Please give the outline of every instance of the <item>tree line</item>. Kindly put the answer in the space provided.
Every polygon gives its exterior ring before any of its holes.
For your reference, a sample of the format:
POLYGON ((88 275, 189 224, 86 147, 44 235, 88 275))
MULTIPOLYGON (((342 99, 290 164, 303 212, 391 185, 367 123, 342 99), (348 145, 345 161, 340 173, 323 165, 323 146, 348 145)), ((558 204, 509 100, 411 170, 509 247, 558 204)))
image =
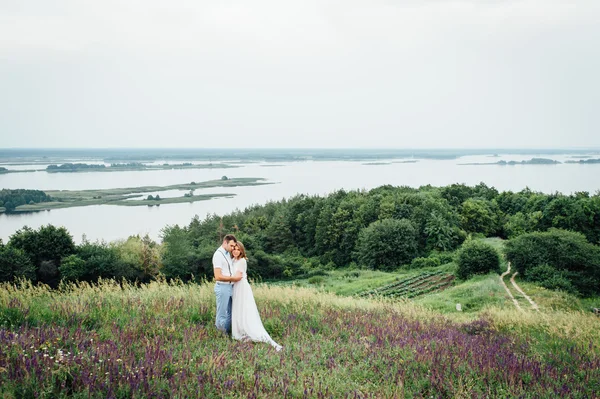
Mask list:
POLYGON ((0 208, 5 208, 6 212, 13 212, 17 206, 28 204, 33 204, 43 202, 48 202, 54 200, 44 192, 39 190, 15 189, 2 189, 0 192, 0 208))
POLYGON ((226 233, 235 233, 249 251, 249 275, 266 279, 309 277, 335 268, 352 267, 391 271, 401 268, 431 267, 454 261, 464 266, 457 273, 463 279, 473 274, 497 269, 494 252, 475 243, 467 237, 498 237, 509 239, 507 256, 524 277, 542 285, 584 295, 600 293, 600 195, 581 192, 571 195, 538 193, 527 189, 517 192, 500 192, 482 183, 475 186, 455 184, 444 187, 423 186, 419 188, 383 186, 369 191, 338 191, 325 197, 301 195, 279 201, 235 211, 223 216, 211 215, 202 220, 195 216, 187 226, 168 226, 163 229, 161 246, 148 238, 134 237, 112 244, 85 242, 76 246, 66 231, 49 226, 36 231, 25 228, 14 234, 5 246, 15 259, 22 255, 30 259, 32 266, 28 274, 43 282, 56 284, 60 279, 81 280, 114 277, 146 281, 160 273, 166 277, 187 280, 212 277, 212 255, 226 233), (549 256, 557 247, 571 252, 572 258, 549 256))
POLYGON ((106 166, 103 164, 96 164, 74 163, 65 163, 60 165, 52 164, 47 166, 46 169, 49 172, 68 172, 81 170, 98 169, 104 169, 106 166))

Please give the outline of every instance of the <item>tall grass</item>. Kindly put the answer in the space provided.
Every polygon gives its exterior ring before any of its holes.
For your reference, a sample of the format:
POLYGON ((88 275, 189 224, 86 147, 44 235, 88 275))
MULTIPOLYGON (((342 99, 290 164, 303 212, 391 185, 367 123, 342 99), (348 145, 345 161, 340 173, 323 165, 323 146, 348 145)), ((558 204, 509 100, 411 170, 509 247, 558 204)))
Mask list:
POLYGON ((25 283, 0 285, 0 391, 4 397, 181 398, 191 397, 276 398, 491 397, 597 397, 600 393, 600 365, 598 321, 593 316, 563 312, 535 314, 489 307, 480 316, 460 314, 455 318, 410 302, 398 302, 342 297, 309 288, 256 285, 254 291, 265 326, 276 340, 284 345, 283 352, 275 352, 269 345, 237 342, 217 332, 214 326, 214 285, 155 282, 137 287, 103 280, 97 285, 64 285, 54 291, 25 283), (532 342, 532 338, 545 341, 547 346, 532 342))

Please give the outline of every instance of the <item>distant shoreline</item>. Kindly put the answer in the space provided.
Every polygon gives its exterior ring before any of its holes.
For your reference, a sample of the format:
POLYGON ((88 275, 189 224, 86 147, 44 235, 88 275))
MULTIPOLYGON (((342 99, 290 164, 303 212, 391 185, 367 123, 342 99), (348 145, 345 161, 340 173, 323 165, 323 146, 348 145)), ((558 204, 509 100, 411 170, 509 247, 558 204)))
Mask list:
POLYGON ((600 148, 583 148, 573 149, 563 148, 541 149, 504 149, 494 148, 462 149, 458 148, 450 149, 429 148, 411 149, 326 149, 288 148, 258 149, 220 148, 205 149, 197 148, 134 148, 118 148, 114 149, 90 148, 13 148, 9 149, 0 149, 0 166, 16 163, 23 164, 74 162, 98 161, 107 163, 124 162, 188 161, 192 160, 212 162, 239 161, 246 162, 253 161, 276 162, 309 161, 352 161, 375 162, 398 159, 454 159, 464 156, 485 155, 489 156, 513 154, 518 155, 531 155, 535 156, 564 154, 590 156, 595 155, 600 156, 600 148))
MULTIPOLYGON (((171 165, 143 165, 135 167, 117 167, 113 166, 103 167, 76 168, 70 169, 59 169, 49 170, 48 168, 42 169, 23 169, 25 170, 14 169, 0 170, 0 174, 19 173, 44 172, 51 173, 84 173, 107 172, 141 171, 171 170, 194 169, 220 169, 239 168, 243 166, 239 165, 233 165, 220 163, 218 164, 179 165, 175 164, 171 165)), ((81 165, 84 163, 75 163, 72 165, 81 165)), ((60 162, 55 162, 54 164, 60 164, 60 162)), ((32 165, 25 163, 21 165, 32 165)), ((11 164, 3 164, 7 166, 11 164)))
POLYGON ((466 166, 495 165, 503 166, 524 165, 555 165, 562 164, 562 162, 550 159, 542 158, 533 158, 529 160, 517 161, 505 161, 503 160, 495 162, 489 163, 462 163, 458 165, 466 166))

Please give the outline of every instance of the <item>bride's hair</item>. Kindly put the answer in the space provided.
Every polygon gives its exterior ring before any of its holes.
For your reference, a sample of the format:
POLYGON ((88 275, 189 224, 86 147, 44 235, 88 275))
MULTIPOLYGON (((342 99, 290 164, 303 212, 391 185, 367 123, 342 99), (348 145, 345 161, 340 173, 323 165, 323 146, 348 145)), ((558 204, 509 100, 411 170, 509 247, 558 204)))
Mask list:
POLYGON ((242 242, 241 241, 237 241, 236 246, 239 248, 240 252, 240 259, 242 258, 247 259, 245 248, 242 242))

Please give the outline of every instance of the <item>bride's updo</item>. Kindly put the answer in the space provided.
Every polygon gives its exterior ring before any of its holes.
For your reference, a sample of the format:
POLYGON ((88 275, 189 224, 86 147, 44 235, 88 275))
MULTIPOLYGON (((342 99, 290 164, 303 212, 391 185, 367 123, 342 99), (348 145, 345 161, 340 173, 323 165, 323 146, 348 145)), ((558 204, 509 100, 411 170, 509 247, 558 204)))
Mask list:
POLYGON ((240 254, 239 259, 243 258, 247 260, 247 257, 244 245, 243 244, 241 241, 237 241, 236 246, 238 250, 239 248, 240 254))

